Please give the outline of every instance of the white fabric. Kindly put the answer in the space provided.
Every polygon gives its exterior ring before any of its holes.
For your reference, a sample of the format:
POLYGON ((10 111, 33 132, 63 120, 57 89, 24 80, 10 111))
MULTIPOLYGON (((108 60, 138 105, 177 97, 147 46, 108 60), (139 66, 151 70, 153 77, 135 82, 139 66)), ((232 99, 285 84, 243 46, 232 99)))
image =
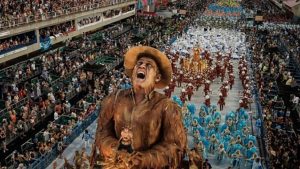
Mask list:
POLYGON ((234 30, 216 29, 212 28, 211 30, 207 29, 205 32, 204 28, 206 27, 193 27, 188 30, 188 32, 178 39, 172 44, 172 49, 179 49, 181 53, 181 54, 188 53, 186 52, 191 53, 192 49, 196 46, 209 51, 213 53, 219 52, 224 53, 228 53, 232 52, 232 57, 235 58, 240 58, 241 56, 242 55, 246 53, 245 36, 246 35, 242 32, 234 30))

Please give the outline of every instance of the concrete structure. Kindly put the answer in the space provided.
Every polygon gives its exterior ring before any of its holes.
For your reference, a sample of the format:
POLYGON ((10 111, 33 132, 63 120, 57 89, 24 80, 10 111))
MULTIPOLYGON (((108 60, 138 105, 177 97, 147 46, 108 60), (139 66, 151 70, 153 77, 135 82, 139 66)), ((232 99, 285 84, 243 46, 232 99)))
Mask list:
POLYGON ((300 17, 300 0, 284 0, 283 3, 283 7, 293 13, 296 17, 300 17))
POLYGON ((272 2, 277 6, 282 9, 285 9, 289 11, 295 15, 293 16, 300 18, 300 0, 269 0, 272 2))

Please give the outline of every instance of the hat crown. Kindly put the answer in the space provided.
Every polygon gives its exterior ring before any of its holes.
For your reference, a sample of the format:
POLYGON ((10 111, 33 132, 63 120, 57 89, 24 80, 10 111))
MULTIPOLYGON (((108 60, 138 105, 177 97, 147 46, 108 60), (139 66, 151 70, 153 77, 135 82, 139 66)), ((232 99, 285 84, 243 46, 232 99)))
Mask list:
POLYGON ((154 60, 156 63, 159 69, 162 76, 161 80, 155 84, 155 88, 161 88, 159 89, 166 87, 170 82, 172 78, 172 69, 171 64, 168 58, 165 54, 158 50, 152 47, 146 46, 136 46, 131 48, 127 51, 125 55, 124 62, 125 71, 126 75, 131 76, 134 68, 138 59, 142 56, 145 55, 145 57, 150 56, 152 56, 150 58, 154 60))

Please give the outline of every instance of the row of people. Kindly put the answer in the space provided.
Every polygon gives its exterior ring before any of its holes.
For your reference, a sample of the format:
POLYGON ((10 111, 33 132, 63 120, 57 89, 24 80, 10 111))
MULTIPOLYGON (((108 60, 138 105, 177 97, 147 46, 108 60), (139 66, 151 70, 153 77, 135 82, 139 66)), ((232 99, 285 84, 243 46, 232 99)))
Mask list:
POLYGON ((36 40, 36 36, 35 36, 34 32, 30 32, 28 33, 19 35, 8 38, 2 39, 0 41, 0 48, 1 54, 2 54, 18 47, 23 46, 24 46, 28 45, 36 40))
POLYGON ((84 0, 76 1, 70 0, 64 1, 60 0, 50 1, 25 1, 27 0, 20 1, 16 1, 10 2, 12 1, 1 1, 0 6, 0 11, 1 15, 0 22, 0 29, 4 29, 4 28, 17 26, 21 24, 28 23, 35 21, 43 20, 62 15, 67 15, 74 12, 91 10, 93 8, 99 8, 120 3, 126 2, 129 0, 120 0, 116 1, 104 0, 84 0))

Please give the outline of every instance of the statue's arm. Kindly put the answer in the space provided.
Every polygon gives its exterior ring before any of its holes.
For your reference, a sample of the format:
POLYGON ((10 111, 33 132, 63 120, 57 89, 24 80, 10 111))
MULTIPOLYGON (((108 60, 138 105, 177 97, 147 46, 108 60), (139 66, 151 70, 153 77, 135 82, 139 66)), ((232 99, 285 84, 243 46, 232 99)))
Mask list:
POLYGON ((118 145, 118 140, 114 131, 114 126, 115 128, 113 117, 114 117, 113 108, 115 96, 114 94, 113 94, 109 96, 102 102, 101 111, 98 120, 98 126, 96 132, 96 138, 95 143, 101 154, 105 157, 113 157, 115 152, 116 152, 118 145))

